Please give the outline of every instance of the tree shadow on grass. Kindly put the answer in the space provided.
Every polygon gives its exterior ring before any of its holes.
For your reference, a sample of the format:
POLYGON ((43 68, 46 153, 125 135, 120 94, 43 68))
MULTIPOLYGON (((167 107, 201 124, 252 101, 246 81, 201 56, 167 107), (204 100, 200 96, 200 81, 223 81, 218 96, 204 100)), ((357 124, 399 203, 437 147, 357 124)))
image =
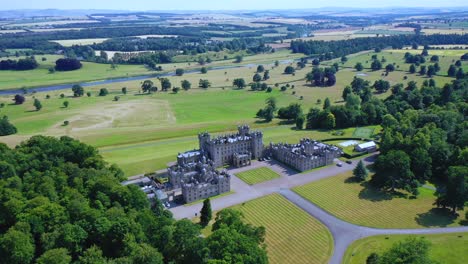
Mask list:
POLYGON ((457 217, 455 214, 451 213, 449 209, 439 208, 433 208, 428 211, 429 212, 418 214, 415 218, 416 222, 421 225, 425 227, 445 227, 449 225, 454 223, 457 217))
POLYGON ((397 192, 389 192, 382 190, 379 189, 373 186, 368 182, 365 182, 360 185, 364 187, 359 193, 359 198, 375 202, 388 200, 392 200, 393 198, 405 196, 406 197, 404 194, 397 192))

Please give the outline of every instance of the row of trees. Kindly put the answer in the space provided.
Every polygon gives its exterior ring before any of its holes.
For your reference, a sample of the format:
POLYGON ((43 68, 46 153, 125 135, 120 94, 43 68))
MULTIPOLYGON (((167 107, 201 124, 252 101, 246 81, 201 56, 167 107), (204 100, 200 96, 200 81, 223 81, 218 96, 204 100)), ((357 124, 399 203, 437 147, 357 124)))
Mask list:
POLYGON ((334 41, 311 41, 295 40, 291 42, 290 48, 295 53, 303 53, 307 55, 318 55, 320 60, 321 61, 328 60, 367 50, 372 50, 376 48, 384 48, 389 47, 401 49, 403 46, 415 43, 422 45, 429 44, 433 45, 452 44, 464 44, 468 42, 468 36, 455 34, 451 35, 404 35, 374 38, 360 38, 348 40, 334 41))
POLYGON ((35 59, 35 58, 36 57, 33 56, 17 60, 13 60, 9 59, 0 61, 0 70, 31 70, 37 68, 39 65, 35 59))
POLYGON ((124 186, 119 183, 126 178, 118 167, 106 163, 94 148, 67 137, 58 138, 39 136, 35 136, 11 150, 5 144, 0 144, 0 263, 156 263, 245 263, 252 264, 268 262, 264 243, 265 229, 243 223, 241 212, 229 209, 218 212, 212 228, 212 234, 206 237, 201 236, 201 225, 193 223, 189 220, 174 221, 170 212, 165 209, 159 201, 151 205, 146 196, 137 186, 124 186))

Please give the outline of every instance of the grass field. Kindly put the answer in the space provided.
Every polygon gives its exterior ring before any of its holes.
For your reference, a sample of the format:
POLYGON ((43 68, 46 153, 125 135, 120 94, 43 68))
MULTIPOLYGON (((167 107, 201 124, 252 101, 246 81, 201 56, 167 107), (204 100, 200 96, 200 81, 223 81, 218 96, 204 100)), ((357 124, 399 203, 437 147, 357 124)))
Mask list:
MULTIPOLYGON (((190 62, 178 62, 166 64, 162 64, 163 71, 159 72, 150 70, 142 65, 118 65, 114 70, 110 64, 102 64, 87 62, 82 62, 83 68, 74 71, 49 73, 49 68, 54 67, 57 59, 63 57, 58 55, 45 55, 37 57, 40 66, 34 70, 22 71, 0 71, 0 90, 19 88, 25 87, 28 88, 42 86, 62 84, 71 84, 88 81, 102 80, 121 77, 126 77, 146 75, 155 75, 168 72, 173 72, 178 68, 182 68, 187 70, 202 68, 198 63, 190 62), (47 61, 41 61, 41 57, 45 57, 47 61)), ((266 54, 261 54, 244 57, 243 63, 234 63, 232 58, 236 55, 229 55, 227 60, 217 60, 204 66, 209 68, 213 67, 228 66, 235 67, 245 65, 250 66, 246 68, 238 68, 223 70, 219 70, 205 76, 200 76, 200 74, 192 75, 197 82, 201 78, 208 78, 215 75, 222 83, 217 85, 232 86, 232 80, 229 75, 223 75, 224 73, 233 71, 235 76, 241 76, 250 81, 254 73, 255 64, 268 64, 272 65, 276 60, 281 61, 291 61, 304 56, 300 54, 293 54, 287 50, 266 54)), ((276 71, 280 74, 276 79, 280 78, 286 64, 276 68, 276 71)), ((177 79, 176 85, 180 84, 180 79, 177 79)), ((285 76, 293 80, 292 76, 285 76)), ((296 80, 301 78, 294 78, 296 80)))
MULTIPOLYGON (((468 258, 468 233, 455 233, 449 234, 426 235, 422 236, 431 242, 431 246, 429 256, 440 263, 449 264, 464 264, 468 258)), ((343 260, 343 264, 358 264, 365 263, 367 258, 371 253, 375 252, 379 254, 388 249, 394 244, 410 236, 406 235, 390 235, 388 236, 377 236, 365 238, 354 242, 347 250, 343 260)), ((411 236, 412 237, 422 237, 420 236, 411 236)))
POLYGON ((280 175, 267 167, 262 167, 260 168, 254 169, 239 173, 236 174, 236 176, 248 184, 251 185, 271 180, 280 177, 280 175))
MULTIPOLYGON (((86 87, 85 90, 92 93, 92 97, 72 98, 71 89, 44 93, 27 93, 25 104, 19 106, 11 104, 12 96, 0 97, 0 102, 7 105, 0 110, 1 115, 7 115, 19 131, 17 135, 1 138, 0 142, 4 142, 12 146, 34 134, 45 134, 55 136, 68 135, 99 148, 106 160, 112 163, 117 163, 129 176, 165 168, 167 163, 174 160, 177 153, 197 147, 197 133, 205 131, 213 133, 235 131, 237 125, 245 123, 264 131, 264 142, 282 142, 293 143, 304 137, 319 139, 335 137, 330 131, 299 131, 292 129, 293 124, 280 125, 280 120, 275 119, 270 123, 263 123, 255 118, 255 112, 264 106, 264 101, 269 97, 276 97, 279 108, 294 102, 302 104, 305 113, 312 107, 322 108, 316 100, 324 101, 328 96, 333 104, 342 104, 342 90, 358 74, 354 69, 344 68, 337 73, 337 84, 332 87, 311 87, 305 83, 304 76, 312 69, 309 63, 305 69, 297 70, 295 76, 283 74, 284 68, 302 55, 292 54, 288 51, 278 51, 272 54, 263 54, 244 57, 242 64, 246 67, 214 70, 209 70, 207 74, 189 73, 179 77, 168 77, 174 86, 180 86, 181 80, 189 80, 192 84, 191 91, 181 91, 177 94, 159 92, 149 95, 140 93, 141 81, 131 81, 86 87), (257 64, 262 64, 270 71, 271 79, 266 82, 274 88, 272 93, 250 91, 249 89, 237 90, 232 87, 232 81, 236 78, 245 78, 248 83, 255 73, 257 64), (207 79, 212 83, 212 87, 208 89, 197 88, 199 79, 207 79), (43 106, 41 111, 33 111, 33 97, 40 99, 43 106), (97 97, 98 90, 105 87, 111 92, 107 97, 97 97), (277 82, 281 86, 287 84, 292 85, 284 93, 274 86, 277 82), (128 95, 121 95, 121 87, 127 87, 128 95), (71 105, 67 108, 61 107, 66 99, 71 105), (273 67, 276 60, 283 62, 279 67, 273 67), (118 102, 113 101, 114 96, 121 96, 118 102), (65 120, 71 123, 67 126, 61 126, 65 120), (64 99, 59 98, 61 93, 65 95, 64 99), (46 94, 50 95, 50 99, 46 99, 46 94)), ((22 72, 0 71, 0 89, 15 87, 53 84, 88 79, 104 78, 110 76, 147 74, 152 73, 142 66, 134 65, 120 65, 113 71, 108 64, 84 63, 83 69, 77 71, 49 74, 48 70, 59 56, 48 55, 43 63, 39 55, 40 66, 37 70, 22 72)), ((396 71, 382 78, 382 71, 365 71, 361 77, 372 82, 381 78, 388 80, 392 84, 414 80, 421 84, 425 77, 410 75, 402 71, 396 71), (402 80, 408 75, 409 80, 402 80)), ((201 67, 194 63, 173 63, 162 65, 166 71, 173 71, 179 67, 190 69, 201 67)), ((213 62, 207 67, 227 66, 239 66, 231 60, 213 62)), ((439 86, 453 79, 436 75, 436 80, 439 86)), ((361 61, 370 56, 365 52, 355 56, 349 56, 350 61, 360 57, 361 61)), ((348 129, 343 137, 353 137, 354 129, 348 129)), ((393 52, 394 57, 402 59, 403 53, 393 52)), ((374 95, 384 99, 390 92, 374 95)), ((159 88, 161 83, 155 78, 151 78, 159 88)))
MULTIPOLYGON (((396 50, 387 50, 377 53, 374 52, 360 53, 356 55, 350 55, 347 62, 341 65, 344 67, 354 68, 357 62, 361 62, 365 69, 362 73, 366 75, 371 74, 370 68, 372 61, 371 57, 375 54, 380 61, 384 57, 386 61, 382 63, 383 69, 388 64, 395 64, 395 71, 390 73, 388 76, 382 76, 382 79, 392 80, 392 75, 408 76, 408 80, 414 80, 421 84, 427 77, 423 76, 419 76, 419 74, 409 74, 408 69, 409 71, 410 64, 405 63, 404 58, 404 54, 407 52, 414 54, 420 54, 421 50, 403 49, 398 49, 396 50)), ((467 51, 463 49, 457 50, 429 50, 429 55, 426 59, 426 64, 420 64, 428 66, 434 64, 430 62, 430 57, 433 55, 439 55, 439 64, 441 69, 434 78, 439 83, 444 83, 448 81, 447 77, 447 72, 450 64, 454 64, 455 61, 460 59, 461 56, 467 52, 467 51)), ((324 64, 331 64, 335 62, 339 62, 339 58, 326 63, 324 64)), ((468 69, 468 65, 465 61, 463 65, 464 70, 468 69)), ((399 81, 404 82, 401 78, 399 81)), ((381 73, 384 71, 376 71, 381 73)))
POLYGON ((459 212, 462 217, 457 218, 448 214, 446 210, 438 209, 434 208, 433 204, 435 200, 434 191, 422 188, 420 188, 420 194, 417 199, 393 197, 376 189, 367 185, 354 182, 350 178, 353 173, 350 172, 334 177, 322 180, 302 186, 294 188, 295 192, 334 215, 344 220, 358 225, 382 228, 422 228, 439 227, 456 226, 460 225, 461 218, 464 218, 464 212, 459 212))
POLYGON ((359 127, 358 129, 357 127, 353 133, 353 137, 364 138, 371 138, 374 133, 375 127, 359 127))
MULTIPOLYGON (((328 259, 331 257, 333 246, 333 239, 331 234, 325 226, 302 210, 277 193, 244 203, 232 208, 240 211, 244 214, 246 222, 258 226, 264 226, 266 229, 266 240, 269 262, 273 264, 292 263, 303 264, 314 263, 328 263, 328 259)), ((210 233, 205 230, 204 234, 210 233)), ((212 228, 209 225, 207 229, 212 228)))

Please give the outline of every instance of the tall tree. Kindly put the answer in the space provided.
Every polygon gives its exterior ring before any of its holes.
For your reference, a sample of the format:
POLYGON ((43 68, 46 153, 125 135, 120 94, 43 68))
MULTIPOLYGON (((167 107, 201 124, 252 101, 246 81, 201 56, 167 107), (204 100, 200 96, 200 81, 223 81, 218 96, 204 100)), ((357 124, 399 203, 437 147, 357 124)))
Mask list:
POLYGON ((150 93, 152 88, 154 85, 154 83, 150 80, 146 80, 142 83, 141 88, 143 92, 147 92, 150 93))
POLYGON ((353 171, 353 176, 357 179, 361 181, 365 181, 366 180, 368 176, 368 172, 362 160, 360 160, 353 171))
POLYGON ((183 80, 182 82, 181 80, 181 85, 182 89, 186 90, 186 91, 190 89, 191 89, 191 83, 187 80, 183 80))
POLYGON ((324 102, 323 107, 323 109, 329 109, 331 105, 330 99, 327 97, 324 102))
POLYGON ((84 95, 84 88, 82 86, 78 85, 73 85, 72 88, 73 93, 74 97, 80 97, 84 95))
POLYGON ((40 111, 42 109, 42 105, 39 99, 35 98, 37 99, 34 99, 34 103, 33 104, 36 110, 36 111, 40 111))
POLYGON ((416 238, 412 237, 404 240, 395 244, 388 250, 383 253, 379 258, 378 264, 393 264, 397 263, 414 264, 433 264, 438 263, 431 260, 429 257, 430 242, 423 238, 416 238))
POLYGON ((376 173, 372 181, 382 188, 388 188, 392 191, 395 191, 397 189, 402 189, 410 192, 414 194, 417 194, 418 181, 414 178, 414 174, 412 172, 410 168, 410 158, 404 151, 398 150, 390 150, 388 153, 380 155, 375 163, 376 173))
POLYGON ((200 224, 204 227, 208 225, 212 218, 212 214, 211 203, 209 198, 208 198, 204 200, 202 210, 201 208, 200 215, 200 224))
POLYGON ((10 123, 8 118, 7 116, 3 116, 0 120, 0 136, 3 136, 15 134, 17 133, 17 129, 14 125, 10 123))

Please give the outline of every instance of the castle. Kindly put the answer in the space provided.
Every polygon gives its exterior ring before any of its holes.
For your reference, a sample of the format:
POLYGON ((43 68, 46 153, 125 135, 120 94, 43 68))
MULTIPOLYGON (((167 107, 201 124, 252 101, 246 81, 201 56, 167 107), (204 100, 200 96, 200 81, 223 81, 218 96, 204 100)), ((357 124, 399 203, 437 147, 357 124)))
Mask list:
POLYGON ((267 156, 272 157, 300 171, 304 171, 331 164, 333 160, 341 155, 342 151, 337 147, 308 139, 302 139, 299 144, 271 144, 264 150, 262 132, 256 131, 251 132, 248 126, 244 125, 238 127, 238 132, 234 134, 223 135, 212 139, 209 133, 200 133, 198 137, 199 139, 199 149, 194 150, 181 153, 177 156, 177 164, 172 166, 167 169, 170 183, 174 189, 181 189, 184 202, 187 203, 217 195, 230 191, 230 181, 231 177, 226 170, 218 170, 217 168, 227 165, 239 167, 251 165, 251 159, 257 159, 267 156))
POLYGON ((221 171, 217 170, 212 161, 207 159, 203 153, 199 151, 191 151, 177 155, 178 163, 175 165, 168 168, 169 180, 174 189, 181 189, 184 202, 188 203, 213 196, 230 191, 230 175, 224 170, 221 171))
POLYGON ((263 156, 263 133, 259 131, 251 132, 248 125, 238 126, 238 133, 221 136, 211 139, 210 133, 202 133, 198 135, 200 152, 202 150, 213 163, 216 167, 220 167, 224 165, 233 165, 237 167, 249 165, 252 159, 257 159, 263 156))
POLYGON ((270 143, 269 147, 266 151, 267 155, 271 156, 277 160, 286 164, 300 171, 306 171, 315 168, 332 164, 334 159, 342 155, 342 151, 337 147, 333 146, 309 139, 302 139, 299 144, 281 144, 283 143, 276 144, 270 143))
POLYGON ((249 126, 244 125, 238 127, 238 133, 220 136, 213 139, 207 132, 199 134, 199 149, 180 153, 177 157, 177 164, 167 169, 170 183, 174 189, 181 189, 184 202, 188 203, 213 196, 230 191, 230 175, 224 170, 220 171, 216 169, 225 165, 232 165, 238 167, 250 165, 253 158, 259 158, 263 156, 263 133, 256 131, 251 133, 249 126))

